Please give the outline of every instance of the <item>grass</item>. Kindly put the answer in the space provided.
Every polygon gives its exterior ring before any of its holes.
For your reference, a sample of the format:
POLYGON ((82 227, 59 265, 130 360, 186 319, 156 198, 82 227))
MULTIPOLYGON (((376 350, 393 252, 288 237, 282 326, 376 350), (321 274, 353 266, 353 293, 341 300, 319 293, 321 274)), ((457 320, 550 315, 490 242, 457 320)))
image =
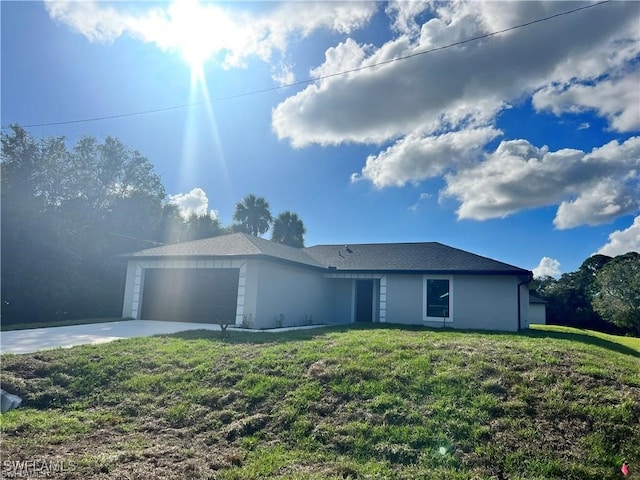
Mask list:
POLYGON ((637 337, 613 335, 595 331, 570 327, 551 325, 531 325, 532 332, 539 333, 546 332, 545 335, 557 334, 554 338, 566 338, 573 341, 578 339, 598 345, 617 344, 632 349, 640 353, 640 338, 637 337))
POLYGON ((67 326, 80 325, 98 323, 113 322, 131 320, 131 318, 121 318, 100 318, 68 319, 50 322, 38 322, 20 323, 0 324, 0 331, 22 330, 40 328, 67 326))
POLYGON ((549 327, 519 334, 440 331, 406 327, 352 325, 343 327, 276 333, 194 331, 168 336, 123 340, 96 346, 86 346, 22 355, 3 355, 2 387, 25 398, 22 408, 1 415, 3 460, 63 459, 74 467, 64 478, 319 479, 415 479, 618 479, 622 462, 628 460, 632 470, 640 465, 640 351, 634 339, 549 327))

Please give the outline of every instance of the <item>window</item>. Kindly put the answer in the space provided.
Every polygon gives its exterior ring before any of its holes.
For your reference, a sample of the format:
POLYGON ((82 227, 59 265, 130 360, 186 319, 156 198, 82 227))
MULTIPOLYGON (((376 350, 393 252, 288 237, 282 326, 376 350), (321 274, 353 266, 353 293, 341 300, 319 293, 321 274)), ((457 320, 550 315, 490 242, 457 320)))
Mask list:
POLYGON ((450 278, 442 277, 425 277, 424 284, 424 321, 451 322, 453 317, 451 308, 452 302, 452 282, 450 278))

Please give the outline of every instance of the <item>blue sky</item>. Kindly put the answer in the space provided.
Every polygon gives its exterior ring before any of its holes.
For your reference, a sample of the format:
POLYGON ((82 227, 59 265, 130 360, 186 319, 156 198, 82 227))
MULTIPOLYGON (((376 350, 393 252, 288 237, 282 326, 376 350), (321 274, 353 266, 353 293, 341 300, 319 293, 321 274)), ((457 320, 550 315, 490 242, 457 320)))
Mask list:
POLYGON ((615 255, 640 249, 640 2, 610 2, 518 28, 513 27, 593 4, 553 2, 285 2, 198 3, 194 0, 172 2, 1 2, 2 125, 62 124, 26 127, 34 136, 63 135, 73 144, 84 135, 117 137, 152 161, 172 200, 186 210, 212 211, 225 224, 230 224, 235 203, 249 192, 267 198, 274 215, 289 209, 299 215, 307 226, 306 244, 437 241, 542 273, 557 274, 576 270, 584 259, 597 252, 615 255), (84 123, 74 121, 118 116, 84 123))

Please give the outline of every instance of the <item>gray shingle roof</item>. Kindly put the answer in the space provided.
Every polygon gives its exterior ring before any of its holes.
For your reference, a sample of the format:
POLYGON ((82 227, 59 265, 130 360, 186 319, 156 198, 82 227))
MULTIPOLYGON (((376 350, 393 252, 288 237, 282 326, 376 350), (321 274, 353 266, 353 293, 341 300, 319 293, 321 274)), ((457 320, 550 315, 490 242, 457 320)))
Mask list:
POLYGON ((340 245, 322 245, 301 249, 291 247, 242 233, 228 235, 146 249, 126 256, 130 258, 186 257, 235 257, 262 256, 315 267, 336 269, 338 271, 365 272, 395 271, 443 273, 492 273, 529 275, 529 271, 504 263, 435 242, 340 245))
POLYGON ((500 273, 529 274, 527 270, 451 247, 435 242, 423 243, 400 243, 344 245, 324 245, 307 248, 307 252, 321 263, 327 266, 335 266, 337 270, 363 271, 402 271, 444 273, 500 273))
POLYGON ((291 247, 242 233, 232 234, 192 241, 173 244, 146 249, 126 256, 130 258, 184 257, 232 257, 265 256, 297 263, 324 268, 318 261, 308 255, 305 250, 291 247))

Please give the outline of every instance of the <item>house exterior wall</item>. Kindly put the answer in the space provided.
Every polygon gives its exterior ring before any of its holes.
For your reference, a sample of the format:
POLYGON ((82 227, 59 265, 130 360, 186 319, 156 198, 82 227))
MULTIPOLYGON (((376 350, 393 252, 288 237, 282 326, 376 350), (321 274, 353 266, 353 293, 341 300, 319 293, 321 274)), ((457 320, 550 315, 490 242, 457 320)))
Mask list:
POLYGON ((253 326, 256 317, 258 297, 257 295, 259 283, 260 261, 253 259, 246 260, 245 291, 244 303, 243 305, 242 312, 238 312, 238 319, 236 322, 237 325, 253 326))
MULTIPOLYGON (((518 289, 519 279, 515 276, 457 276, 455 280, 455 301, 456 317, 454 321, 456 328, 481 329, 513 331, 518 331, 518 289)), ((528 289, 520 287, 521 307, 528 306, 528 289)), ((521 308, 521 314, 525 312, 525 308, 521 308)))
MULTIPOLYGON (((521 329, 528 328, 530 321, 530 311, 529 294, 530 292, 528 284, 523 284, 519 286, 520 298, 520 314, 521 312, 520 327, 521 329)), ((522 283, 518 279, 518 284, 522 283)), ((517 324, 516 327, 517 330, 517 324)))
POLYGON ((330 287, 322 272, 315 271, 266 261, 259 261, 251 264, 248 272, 255 270, 257 277, 257 289, 250 288, 255 295, 255 310, 253 310, 253 328, 272 328, 276 327, 278 319, 282 318, 282 326, 304 325, 311 321, 316 324, 329 322, 331 317, 331 308, 328 300, 330 293, 330 287))
MULTIPOLYGON (((517 290, 519 279, 515 276, 454 275, 450 277, 452 321, 424 321, 424 275, 397 275, 387 274, 386 279, 386 322, 393 323, 426 325, 436 327, 443 326, 464 329, 481 329, 517 331, 518 325, 518 309, 517 290)), ((523 319, 523 326, 528 312, 528 291, 524 285, 521 289, 521 303, 523 319)), ((440 275, 432 278, 446 278, 440 275)))
POLYGON ((531 324, 542 324, 542 325, 546 324, 546 305, 542 303, 533 303, 529 305, 529 320, 526 327, 531 324))
POLYGON ((423 304, 423 279, 422 275, 398 275, 386 274, 386 322, 391 323, 414 324, 423 324, 422 318, 423 304))

